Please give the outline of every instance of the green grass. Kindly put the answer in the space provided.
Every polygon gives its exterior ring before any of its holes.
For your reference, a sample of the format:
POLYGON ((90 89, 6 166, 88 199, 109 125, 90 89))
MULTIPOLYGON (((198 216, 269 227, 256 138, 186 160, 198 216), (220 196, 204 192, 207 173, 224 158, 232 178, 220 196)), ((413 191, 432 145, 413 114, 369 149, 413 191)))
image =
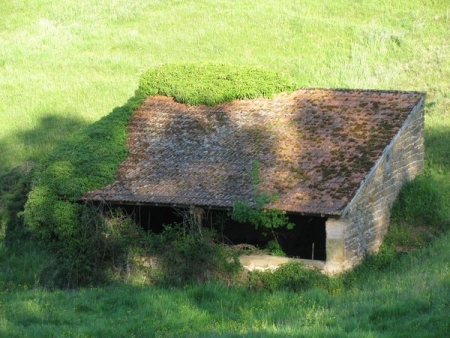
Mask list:
MULTIPOLYGON (((409 244, 420 239, 421 250, 408 254, 399 262, 380 270, 360 269, 345 282, 336 282, 335 294, 318 288, 296 293, 286 291, 246 291, 215 284, 177 289, 142 288, 129 285, 71 291, 47 291, 39 287, 39 273, 48 256, 26 241, 13 246, 0 243, 0 336, 235 336, 434 337, 445 336, 449 330, 450 302, 449 234, 437 238, 409 237, 408 226, 441 231, 448 226, 450 209, 450 5, 445 1, 422 0, 376 1, 258 1, 254 0, 232 1, 197 0, 143 1, 132 5, 129 1, 18 0, 1 2, 0 10, 0 177, 20 175, 25 160, 40 160, 70 135, 106 115, 116 106, 121 106, 132 96, 142 72, 149 68, 166 63, 222 63, 263 67, 285 75, 298 87, 336 87, 397 89, 427 91, 426 130, 426 173, 406 189, 396 208, 393 241, 409 244)), ((8 194, 7 203, 18 201, 6 180, 0 179, 0 191, 8 194)), ((0 209, 5 209, 1 198, 0 209)))
POLYGON ((59 291, 49 292, 31 285, 22 285, 20 290, 0 292, 0 335, 9 337, 32 336, 100 337, 119 336, 180 336, 259 337, 263 336, 280 337, 443 337, 450 328, 448 317, 450 309, 450 275, 448 242, 450 238, 448 233, 425 250, 411 254, 384 271, 373 274, 366 274, 346 288, 336 288, 333 293, 314 288, 302 292, 250 290, 237 288, 230 288, 222 284, 212 284, 169 289, 142 287, 128 285, 83 289, 75 291, 59 291))
POLYGON ((324 1, 318 4, 314 1, 260 1, 248 0, 237 3, 230 1, 151 1, 133 5, 123 0, 97 2, 64 0, 54 2, 32 0, 28 1, 3 2, 0 6, 2 17, 0 24, 0 116, 2 120, 0 131, 0 171, 8 170, 29 158, 39 158, 46 153, 63 137, 106 114, 114 107, 125 103, 136 87, 139 75, 148 68, 167 62, 219 62, 263 66, 287 75, 299 86, 328 87, 351 87, 426 90, 430 93, 429 102, 445 108, 449 99, 448 32, 449 19, 448 6, 444 2, 398 1, 394 4, 371 1, 355 4, 344 1, 324 1))

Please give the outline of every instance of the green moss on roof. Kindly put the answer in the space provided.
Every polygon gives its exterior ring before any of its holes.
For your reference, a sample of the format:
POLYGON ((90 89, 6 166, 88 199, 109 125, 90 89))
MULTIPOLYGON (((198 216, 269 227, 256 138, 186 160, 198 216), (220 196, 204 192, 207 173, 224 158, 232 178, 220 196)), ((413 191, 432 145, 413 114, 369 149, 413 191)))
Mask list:
POLYGON ((195 107, 174 102, 173 98, 158 96, 149 97, 135 113, 128 126, 129 132, 127 140, 131 153, 118 170, 116 181, 104 188, 86 193, 82 199, 115 202, 151 203, 167 205, 186 205, 193 204, 216 208, 231 208, 236 200, 252 200, 252 191, 248 173, 254 160, 262 164, 261 175, 263 179, 260 188, 270 193, 277 191, 279 198, 270 206, 284 211, 309 214, 336 215, 344 208, 381 155, 383 151, 402 126, 410 113, 421 101, 423 94, 412 92, 399 92, 319 89, 300 89, 289 94, 283 93, 270 99, 264 98, 238 100, 209 107, 204 105, 195 107), (401 104, 410 108, 389 117, 393 105, 401 104), (354 113, 362 102, 368 102, 366 109, 360 113, 354 113))
POLYGON ((151 69, 144 73, 140 81, 139 88, 149 96, 154 95, 160 95, 173 97, 176 101, 192 105, 206 104, 211 106, 220 103, 231 101, 235 99, 240 99, 262 97, 271 97, 275 94, 285 91, 294 89, 293 85, 276 73, 265 69, 246 66, 237 67, 228 65, 220 64, 213 65, 209 64, 200 65, 194 64, 183 65, 171 64, 151 69))

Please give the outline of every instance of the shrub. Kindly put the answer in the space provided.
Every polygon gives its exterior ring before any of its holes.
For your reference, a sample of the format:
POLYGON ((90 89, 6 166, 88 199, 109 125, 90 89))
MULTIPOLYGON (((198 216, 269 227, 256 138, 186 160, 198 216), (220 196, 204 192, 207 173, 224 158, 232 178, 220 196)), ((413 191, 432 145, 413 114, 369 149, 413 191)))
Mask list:
POLYGON ((173 224, 165 227, 164 231, 160 234, 148 233, 149 246, 147 249, 149 254, 156 255, 158 264, 153 275, 153 283, 169 286, 179 286, 192 283, 201 283, 218 279, 231 283, 240 270, 241 266, 234 252, 222 245, 216 242, 216 233, 210 229, 203 229, 201 233, 197 232, 193 235, 193 231, 187 232, 181 225, 173 224))
POLYGON ((157 95, 172 96, 175 100, 192 105, 204 104, 209 105, 213 105, 237 99, 253 98, 258 97, 270 97, 275 94, 284 91, 293 89, 294 86, 274 72, 260 68, 245 66, 241 66, 237 67, 223 64, 205 64, 201 65, 195 64, 186 64, 182 65, 172 64, 151 69, 144 73, 140 81, 140 88, 148 95, 157 95))
POLYGON ((320 272, 314 269, 308 268, 302 264, 297 262, 290 262, 281 266, 276 270, 272 272, 268 271, 254 271, 249 274, 249 286, 255 288, 264 288, 272 291, 279 290, 301 291, 313 288, 315 287, 325 289, 336 288, 336 283, 333 283, 333 279, 324 275, 320 272))

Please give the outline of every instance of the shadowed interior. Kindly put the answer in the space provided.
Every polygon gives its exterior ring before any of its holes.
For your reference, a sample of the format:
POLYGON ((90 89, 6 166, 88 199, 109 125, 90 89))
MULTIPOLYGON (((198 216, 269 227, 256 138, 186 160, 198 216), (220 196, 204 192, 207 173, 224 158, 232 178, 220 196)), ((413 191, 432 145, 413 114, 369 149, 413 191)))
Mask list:
MULTIPOLYGON (((289 221, 295 224, 293 230, 283 229, 278 229, 274 230, 282 250, 290 257, 297 257, 307 259, 326 260, 326 248, 325 244, 326 240, 325 227, 326 218, 322 217, 308 216, 289 214, 289 221)), ((228 214, 230 212, 223 210, 214 210, 210 209, 205 211, 203 227, 215 229, 219 234, 220 238, 224 243, 232 245, 241 244, 249 244, 263 250, 267 245, 269 241, 273 240, 273 236, 269 233, 265 236, 262 229, 256 229, 253 225, 246 223, 239 223, 231 219, 228 214)), ((129 215, 144 229, 158 233, 162 231, 164 225, 183 222, 182 213, 189 214, 189 209, 185 208, 178 208, 159 206, 137 205, 120 206, 129 215)))

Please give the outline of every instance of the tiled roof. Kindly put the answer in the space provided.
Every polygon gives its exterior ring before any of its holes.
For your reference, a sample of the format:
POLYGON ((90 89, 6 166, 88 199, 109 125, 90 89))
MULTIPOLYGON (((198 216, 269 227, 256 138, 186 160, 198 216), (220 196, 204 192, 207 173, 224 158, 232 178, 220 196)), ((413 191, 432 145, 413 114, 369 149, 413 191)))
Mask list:
POLYGON ((424 97, 424 93, 408 92, 353 90, 302 89, 289 94, 284 93, 269 99, 238 100, 214 106, 190 106, 176 102, 168 97, 149 97, 135 113, 129 125, 128 145, 129 157, 120 165, 115 182, 101 189, 89 192, 84 196, 83 200, 103 200, 120 203, 146 203, 164 205, 195 205, 216 208, 231 208, 235 200, 252 199, 251 179, 249 175, 253 162, 259 162, 262 182, 259 188, 268 193, 277 193, 279 197, 271 206, 287 211, 308 214, 338 215, 352 197, 385 148, 397 133, 412 110, 424 97))

